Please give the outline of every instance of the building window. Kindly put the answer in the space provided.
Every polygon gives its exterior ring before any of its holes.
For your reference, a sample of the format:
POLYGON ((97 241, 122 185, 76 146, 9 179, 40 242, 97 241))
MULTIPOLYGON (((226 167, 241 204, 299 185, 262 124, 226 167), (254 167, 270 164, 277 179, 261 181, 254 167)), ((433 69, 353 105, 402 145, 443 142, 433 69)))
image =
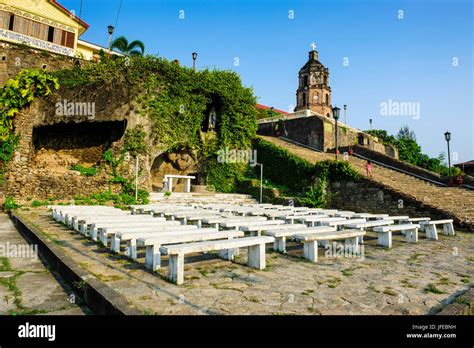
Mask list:
POLYGON ((70 32, 63 30, 35 21, 20 16, 16 16, 8 12, 0 11, 0 29, 5 29, 42 40, 47 41, 70 48, 74 48, 75 42, 75 33, 70 32))
POLYGON ((54 41, 54 29, 56 28, 49 26, 48 30, 48 34, 47 41, 52 42, 54 41))
POLYGON ((15 16, 12 13, 10 16, 8 30, 13 31, 14 25, 15 16))
POLYGON ((325 101, 326 105, 329 105, 329 96, 330 95, 326 94, 326 100, 325 101))
POLYGON ((308 86, 308 76, 304 76, 304 86, 308 86))

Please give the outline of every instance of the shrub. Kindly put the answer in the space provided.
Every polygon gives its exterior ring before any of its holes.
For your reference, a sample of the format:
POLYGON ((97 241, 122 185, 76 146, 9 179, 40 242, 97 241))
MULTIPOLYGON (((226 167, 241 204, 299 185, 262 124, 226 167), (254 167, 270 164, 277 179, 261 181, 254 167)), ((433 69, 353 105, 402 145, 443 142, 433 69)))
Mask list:
POLYGON ((85 167, 81 165, 77 164, 71 167, 71 170, 78 171, 83 176, 93 176, 97 174, 97 169, 94 167, 85 167))
POLYGON ((4 204, 4 211, 9 212, 12 210, 22 207, 13 199, 15 198, 10 197, 6 197, 4 204))

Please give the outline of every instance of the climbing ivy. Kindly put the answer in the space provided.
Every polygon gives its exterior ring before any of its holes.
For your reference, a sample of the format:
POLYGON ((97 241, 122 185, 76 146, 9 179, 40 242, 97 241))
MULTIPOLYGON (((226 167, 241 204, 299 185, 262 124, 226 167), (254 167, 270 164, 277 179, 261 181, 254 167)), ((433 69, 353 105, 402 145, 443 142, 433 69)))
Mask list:
POLYGON ((355 181, 359 180, 360 176, 351 166, 348 162, 327 160, 318 162, 314 164, 292 154, 288 151, 260 138, 254 139, 254 147, 257 151, 258 157, 258 162, 263 164, 264 168, 264 177, 274 186, 285 185, 287 188, 285 193, 294 196, 300 204, 315 207, 325 206, 330 202, 331 194, 328 192, 327 187, 329 181, 355 181))
POLYGON ((25 69, 20 72, 15 79, 11 79, 7 81, 4 87, 0 89, 0 162, 4 165, 10 161, 13 155, 15 148, 18 143, 19 139, 13 132, 13 119, 20 109, 28 105, 37 97, 47 96, 59 88, 58 80, 52 75, 44 70, 30 69, 25 69))
POLYGON ((71 70, 63 70, 56 73, 61 85, 71 88, 75 87, 100 85, 117 86, 126 85, 131 94, 131 98, 138 103, 140 115, 147 116, 151 124, 150 138, 154 145, 162 146, 164 151, 190 150, 197 153, 206 170, 213 172, 208 177, 210 183, 218 190, 229 188, 225 182, 229 176, 227 172, 232 166, 224 166, 216 160, 218 151, 225 148, 244 149, 249 148, 256 131, 256 99, 251 88, 244 87, 238 74, 230 71, 204 69, 197 71, 162 58, 148 55, 144 57, 112 58, 104 59, 100 64, 90 64, 82 68, 77 67, 71 70), (215 136, 205 136, 202 131, 207 131, 208 116, 212 106, 216 109, 217 118, 214 131, 215 136))

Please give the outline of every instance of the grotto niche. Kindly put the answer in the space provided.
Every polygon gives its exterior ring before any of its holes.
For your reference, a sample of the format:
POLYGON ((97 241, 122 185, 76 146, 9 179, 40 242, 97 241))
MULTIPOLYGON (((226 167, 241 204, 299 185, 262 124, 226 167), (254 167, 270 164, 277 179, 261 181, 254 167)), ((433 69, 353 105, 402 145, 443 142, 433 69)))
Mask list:
MULTIPOLYGON (((191 175, 196 176, 196 173, 199 172, 199 166, 195 155, 190 150, 182 150, 182 151, 163 153, 155 158, 152 165, 151 170, 152 189, 156 192, 161 192, 163 189, 163 181, 165 175, 191 175)), ((184 188, 185 180, 179 179, 177 181, 173 180, 173 192, 184 192, 184 188)), ((198 183, 198 178, 192 181, 193 186, 198 183)))

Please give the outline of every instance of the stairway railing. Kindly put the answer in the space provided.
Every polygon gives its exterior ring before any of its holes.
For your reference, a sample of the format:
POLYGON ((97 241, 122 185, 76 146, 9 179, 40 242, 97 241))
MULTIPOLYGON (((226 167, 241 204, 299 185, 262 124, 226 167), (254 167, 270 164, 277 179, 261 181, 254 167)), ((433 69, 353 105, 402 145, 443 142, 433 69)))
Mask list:
MULTIPOLYGON (((386 168, 414 177, 423 181, 429 182, 436 185, 444 187, 449 187, 444 183, 440 182, 409 172, 402 169, 385 164, 374 160, 361 155, 354 152, 351 156, 356 157, 366 160, 370 160, 372 164, 373 163, 386 168)), ((299 146, 304 147, 317 152, 324 153, 322 150, 314 148, 314 147, 300 143, 296 141, 283 137, 279 137, 282 139, 290 143, 293 143, 299 146)), ((469 185, 463 184, 460 186, 474 191, 474 187, 469 185)))

